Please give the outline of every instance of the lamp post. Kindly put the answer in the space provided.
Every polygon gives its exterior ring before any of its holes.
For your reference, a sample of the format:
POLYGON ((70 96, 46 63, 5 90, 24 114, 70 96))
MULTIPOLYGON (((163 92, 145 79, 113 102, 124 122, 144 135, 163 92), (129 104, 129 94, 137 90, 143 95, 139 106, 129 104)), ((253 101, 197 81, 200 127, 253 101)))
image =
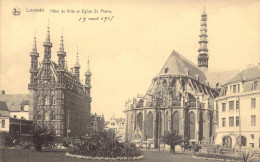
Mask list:
POLYGON ((161 118, 160 114, 160 110, 158 110, 158 151, 160 151, 160 116, 161 118))

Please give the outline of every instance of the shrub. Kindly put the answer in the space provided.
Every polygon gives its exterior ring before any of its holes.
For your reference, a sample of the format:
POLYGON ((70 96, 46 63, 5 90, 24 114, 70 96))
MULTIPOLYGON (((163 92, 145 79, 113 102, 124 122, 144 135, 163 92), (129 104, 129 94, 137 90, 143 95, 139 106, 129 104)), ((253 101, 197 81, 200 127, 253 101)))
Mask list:
POLYGON ((69 153, 78 155, 96 157, 107 157, 111 158, 120 157, 132 157, 141 156, 141 152, 134 146, 136 145, 125 143, 119 143, 120 137, 118 137, 114 131, 108 130, 110 131, 94 132, 88 138, 84 138, 79 140, 74 140, 73 145, 70 149, 69 153))
POLYGON ((238 161, 242 159, 241 158, 236 156, 227 155, 219 154, 204 154, 200 153, 195 155, 197 157, 209 158, 216 159, 230 160, 234 160, 238 161))
POLYGON ((183 141, 183 137, 182 136, 178 134, 174 131, 174 132, 166 134, 166 135, 162 137, 164 142, 169 145, 170 145, 170 152, 175 153, 175 147, 176 145, 180 145, 183 141))
POLYGON ((33 137, 33 143, 36 151, 42 151, 42 147, 44 144, 47 145, 55 139, 55 134, 50 130, 46 127, 42 127, 38 126, 33 132, 32 139, 33 137))
POLYGON ((5 138, 5 146, 10 147, 12 147, 20 144, 20 139, 21 139, 20 135, 16 132, 8 132, 10 133, 6 133, 4 134, 5 138))

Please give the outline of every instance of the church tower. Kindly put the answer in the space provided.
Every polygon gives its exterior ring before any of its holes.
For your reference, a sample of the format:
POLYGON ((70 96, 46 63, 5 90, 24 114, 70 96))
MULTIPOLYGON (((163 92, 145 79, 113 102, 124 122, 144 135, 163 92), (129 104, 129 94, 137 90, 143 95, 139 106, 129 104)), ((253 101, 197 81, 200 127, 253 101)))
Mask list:
POLYGON ((31 89, 33 85, 33 84, 37 83, 38 66, 38 61, 39 53, 37 51, 36 36, 34 36, 34 43, 33 47, 32 52, 30 52, 31 61, 30 74, 31 74, 30 77, 30 85, 32 85, 28 87, 31 89))
POLYGON ((199 42, 200 46, 198 50, 199 54, 198 59, 198 65, 201 69, 202 71, 206 72, 208 69, 208 60, 209 60, 207 44, 208 43, 207 36, 208 38, 207 33, 207 22, 206 24, 207 19, 207 15, 205 11, 205 7, 204 6, 204 10, 201 16, 201 26, 200 30, 201 34, 198 36, 200 37, 199 42))
POLYGON ((79 61, 78 52, 78 48, 77 50, 76 63, 75 62, 74 68, 75 72, 74 73, 77 78, 80 79, 80 68, 79 61))
POLYGON ((90 72, 90 68, 89 57, 88 59, 87 72, 85 74, 85 83, 84 87, 88 97, 89 96, 90 96, 91 83, 91 79, 92 73, 90 72))

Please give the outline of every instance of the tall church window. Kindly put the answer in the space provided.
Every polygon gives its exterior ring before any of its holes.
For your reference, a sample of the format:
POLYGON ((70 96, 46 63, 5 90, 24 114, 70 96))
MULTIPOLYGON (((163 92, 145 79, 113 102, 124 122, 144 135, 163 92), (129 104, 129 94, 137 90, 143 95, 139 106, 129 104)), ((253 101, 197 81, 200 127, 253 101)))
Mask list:
POLYGON ((138 128, 141 132, 142 131, 142 127, 143 117, 142 113, 139 113, 137 116, 137 130, 138 128))
POLYGON ((179 132, 179 112, 178 111, 174 112, 174 114, 172 116, 172 130, 177 132, 178 134, 179 132))
POLYGON ((168 132, 168 112, 166 112, 165 121, 165 132, 168 132))
POLYGON ((190 112, 189 119, 190 117, 190 122, 189 120, 190 124, 190 139, 195 139, 195 116, 194 112, 190 112))
POLYGON ((148 117, 148 125, 147 130, 148 128, 147 138, 149 139, 153 138, 153 116, 152 112, 149 112, 148 117))

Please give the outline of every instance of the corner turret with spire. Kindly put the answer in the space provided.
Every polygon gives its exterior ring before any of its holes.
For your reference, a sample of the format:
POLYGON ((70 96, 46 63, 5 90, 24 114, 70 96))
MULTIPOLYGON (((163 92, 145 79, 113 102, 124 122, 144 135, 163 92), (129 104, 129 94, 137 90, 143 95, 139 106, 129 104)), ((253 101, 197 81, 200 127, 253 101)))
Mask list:
POLYGON ((58 57, 58 61, 59 67, 60 69, 65 70, 66 68, 65 62, 66 52, 64 50, 64 42, 63 37, 63 33, 62 31, 61 40, 60 47, 58 52, 57 53, 58 57))
POLYGON ((29 89, 33 88, 32 84, 36 83, 37 81, 37 75, 39 70, 38 67, 38 61, 39 53, 37 52, 36 35, 36 29, 35 31, 34 42, 32 52, 30 52, 31 61, 30 74, 31 74, 30 76, 30 80, 29 89))

